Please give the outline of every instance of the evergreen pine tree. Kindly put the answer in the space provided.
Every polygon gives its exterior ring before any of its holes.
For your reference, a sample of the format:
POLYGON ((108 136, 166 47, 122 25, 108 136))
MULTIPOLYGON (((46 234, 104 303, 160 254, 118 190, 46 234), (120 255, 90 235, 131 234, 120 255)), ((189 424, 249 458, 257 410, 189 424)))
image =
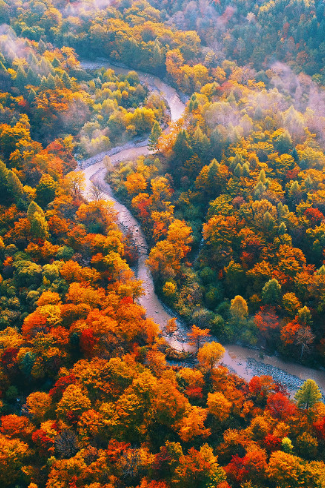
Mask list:
POLYGON ((148 141, 148 146, 151 151, 155 151, 157 148, 157 146, 158 140, 162 133, 162 130, 158 122, 156 121, 155 121, 150 134, 148 141))
POLYGON ((296 393, 294 397, 297 402, 298 408, 302 408, 307 410, 312 407, 322 399, 322 395, 318 386, 316 382, 311 379, 307 379, 301 387, 296 393))

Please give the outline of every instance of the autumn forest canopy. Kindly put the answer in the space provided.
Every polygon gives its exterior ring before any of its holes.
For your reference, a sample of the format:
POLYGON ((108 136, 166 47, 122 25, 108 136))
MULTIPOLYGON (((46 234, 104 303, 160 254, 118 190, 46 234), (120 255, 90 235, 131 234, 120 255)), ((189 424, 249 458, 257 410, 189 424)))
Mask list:
POLYGON ((325 2, 320 0, 263 1, 209 0, 0 0, 0 487, 17 488, 325 488, 325 407, 323 394, 313 380, 308 380, 294 393, 268 375, 255 376, 248 382, 220 365, 227 344, 239 344, 314 368, 325 368, 325 2), (187 329, 191 352, 179 352, 169 344, 178 326, 173 318, 161 330, 139 302, 146 290, 137 275, 140 254, 131 231, 119 223, 118 213, 98 185, 89 186, 82 169, 124 146, 130 148, 148 143, 148 154, 112 165, 106 156, 107 181, 117 199, 132 212, 145 236, 149 249, 147 263, 159 298, 187 329), (171 121, 172 112, 163 93, 150 85, 150 74, 176 90, 186 107, 181 119, 171 121), (143 83, 143 73, 149 73, 147 83, 143 83))

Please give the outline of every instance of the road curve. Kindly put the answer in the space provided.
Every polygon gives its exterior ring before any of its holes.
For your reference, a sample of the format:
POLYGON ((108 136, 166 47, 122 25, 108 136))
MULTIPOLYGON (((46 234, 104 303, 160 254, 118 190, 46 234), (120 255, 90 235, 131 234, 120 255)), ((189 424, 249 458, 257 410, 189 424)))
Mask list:
MULTIPOLYGON (((168 342, 178 350, 192 350, 187 341, 187 327, 178 320, 178 329, 172 338, 165 336, 165 326, 168 320, 173 317, 165 308, 155 293, 151 273, 146 264, 149 249, 144 235, 139 224, 128 209, 116 199, 110 186, 105 180, 106 170, 103 159, 106 155, 110 156, 111 163, 115 165, 122 161, 133 160, 142 155, 150 154, 146 140, 138 143, 131 142, 80 162, 80 167, 84 169, 86 181, 86 194, 89 199, 89 193, 92 183, 98 185, 107 199, 113 202, 118 214, 118 221, 122 226, 130 231, 139 250, 139 259, 137 269, 137 278, 142 280, 145 293, 139 300, 140 304, 146 309, 148 317, 152 317, 160 326, 163 334, 168 342)), ((325 372, 306 367, 290 362, 285 362, 274 356, 265 356, 262 360, 258 351, 236 345, 226 346, 226 352, 223 358, 222 363, 241 377, 248 381, 256 374, 272 374, 276 380, 281 382, 291 391, 296 391, 307 378, 315 379, 325 395, 325 372)), ((167 102, 170 108, 172 122, 177 121, 183 114, 185 107, 175 89, 171 87, 158 78, 147 73, 137 72, 141 82, 147 85, 152 90, 160 92, 167 102)), ((100 60, 95 62, 83 61, 81 65, 83 69, 113 68, 117 73, 127 74, 130 70, 118 67, 107 61, 100 60)))

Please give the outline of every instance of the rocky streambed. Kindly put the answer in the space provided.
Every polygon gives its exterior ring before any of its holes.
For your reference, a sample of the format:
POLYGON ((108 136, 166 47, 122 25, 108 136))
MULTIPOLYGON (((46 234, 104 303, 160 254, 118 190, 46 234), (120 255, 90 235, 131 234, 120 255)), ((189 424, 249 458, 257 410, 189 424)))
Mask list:
MULTIPOLYGON (((134 160, 140 156, 150 154, 146 141, 132 141, 123 146, 117 147, 103 153, 98 154, 81 162, 79 168, 84 170, 86 181, 86 192, 88 198, 90 188, 93 183, 99 186, 104 196, 114 203, 115 208, 118 212, 118 219, 123 228, 131 232, 139 253, 139 257, 137 269, 137 278, 142 280, 145 293, 140 299, 140 303, 147 311, 147 316, 151 317, 160 325, 162 333, 169 344, 179 351, 192 351, 191 347, 187 341, 187 327, 179 319, 177 323, 178 329, 171 337, 166 334, 165 329, 167 321, 174 316, 160 301, 154 290, 154 285, 151 273, 146 264, 149 252, 145 237, 139 224, 128 209, 116 199, 110 186, 105 180, 106 170, 104 160, 105 156, 109 155, 111 164, 115 165, 122 161, 134 160)), ((231 371, 248 381, 255 375, 270 375, 277 381, 283 384, 289 391, 294 392, 309 378, 315 380, 325 396, 325 372, 306 367, 290 362, 285 362, 275 356, 265 356, 261 359, 259 351, 236 345, 229 345, 221 362, 231 371)), ((141 82, 146 84, 152 90, 159 91, 168 103, 171 115, 171 119, 174 123, 182 116, 185 106, 178 95, 175 89, 156 77, 145 73, 138 72, 141 82)), ((109 62, 100 60, 95 62, 86 62, 80 63, 84 69, 112 68, 119 73, 128 73, 128 69, 115 66, 109 62)))

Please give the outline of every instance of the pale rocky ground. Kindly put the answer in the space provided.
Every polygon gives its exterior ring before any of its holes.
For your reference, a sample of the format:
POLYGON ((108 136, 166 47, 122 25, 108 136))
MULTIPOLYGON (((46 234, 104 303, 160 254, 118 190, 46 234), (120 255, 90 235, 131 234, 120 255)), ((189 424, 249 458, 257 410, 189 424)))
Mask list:
MULTIPOLYGON (((152 318, 160 325, 162 332, 169 344, 179 351, 190 351, 191 347, 187 342, 187 336, 188 328, 178 320, 178 329, 172 337, 168 337, 163 331, 169 319, 173 317, 165 308, 155 293, 152 276, 146 264, 148 256, 148 247, 140 225, 125 206, 116 200, 111 188, 105 180, 106 168, 103 160, 105 156, 109 155, 111 164, 115 165, 122 161, 133 160, 142 155, 150 154, 146 141, 136 142, 131 142, 83 161, 80 166, 84 169, 87 187, 85 191, 87 195, 93 183, 100 187, 104 196, 114 203, 114 207, 118 212, 118 219, 123 228, 131 231, 139 252, 139 259, 137 269, 137 278, 142 280, 145 293, 139 300, 140 304, 147 310, 147 316, 152 318)), ((292 392, 298 389, 306 379, 314 379, 325 395, 325 372, 316 370, 289 362, 285 362, 274 356, 265 356, 261 359, 259 352, 248 348, 236 345, 226 346, 226 350, 222 363, 245 380, 249 381, 254 375, 272 375, 276 381, 280 382, 292 392)), ((142 82, 148 85, 150 89, 158 90, 166 100, 170 108, 171 119, 174 123, 182 116, 185 106, 180 99, 175 89, 163 82, 158 78, 151 75, 139 72, 139 77, 142 82)), ((114 66, 107 62, 97 61, 99 62, 82 62, 83 69, 94 69, 103 67, 112 68, 119 73, 126 73, 130 70, 114 66)))

